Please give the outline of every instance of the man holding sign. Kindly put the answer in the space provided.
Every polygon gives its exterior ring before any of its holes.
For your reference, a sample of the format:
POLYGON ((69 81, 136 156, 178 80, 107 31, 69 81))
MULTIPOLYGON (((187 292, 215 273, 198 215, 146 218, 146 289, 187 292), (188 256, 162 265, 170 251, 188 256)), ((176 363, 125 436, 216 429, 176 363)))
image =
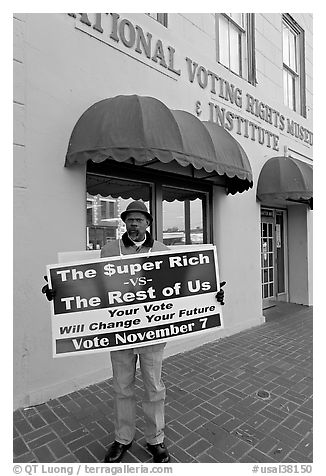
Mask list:
MULTIPOLYGON (((124 454, 130 447, 135 434, 136 404, 134 389, 137 359, 139 359, 141 372, 145 390, 145 397, 142 404, 145 418, 145 437, 148 449, 152 454, 154 463, 166 463, 170 461, 170 456, 164 442, 164 406, 166 391, 161 377, 163 354, 165 343, 160 343, 120 350, 110 351, 113 373, 113 383, 115 395, 115 440, 105 455, 104 462, 113 463, 120 462, 124 454)), ((167 246, 153 239, 147 229, 151 225, 153 220, 144 203, 140 201, 131 202, 125 211, 121 213, 121 218, 126 224, 126 231, 121 239, 109 243, 101 249, 101 258, 165 251, 170 250, 167 246)), ((223 305, 224 292, 221 288, 216 295, 217 301, 223 305)), ((47 285, 42 290, 49 299, 53 299, 53 294, 47 285)), ((176 266, 181 266, 180 258, 171 258, 176 266)), ((117 293, 113 294, 113 298, 118 300, 117 293)), ((162 261, 157 261, 158 267, 162 261)), ((220 288, 226 283, 222 282, 220 288)))

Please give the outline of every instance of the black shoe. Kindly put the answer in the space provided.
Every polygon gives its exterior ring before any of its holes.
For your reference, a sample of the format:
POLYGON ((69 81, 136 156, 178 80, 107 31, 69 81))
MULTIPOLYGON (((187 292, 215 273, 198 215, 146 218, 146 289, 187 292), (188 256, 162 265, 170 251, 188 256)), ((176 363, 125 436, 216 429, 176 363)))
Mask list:
POLYGON ((132 443, 132 442, 126 445, 120 443, 116 441, 114 441, 114 442, 109 449, 106 454, 104 459, 104 463, 115 463, 120 462, 125 452, 131 447, 132 443))
POLYGON ((170 460, 170 456, 166 447, 164 443, 154 444, 156 445, 151 445, 147 443, 147 447, 153 456, 153 461, 156 463, 168 463, 170 460))

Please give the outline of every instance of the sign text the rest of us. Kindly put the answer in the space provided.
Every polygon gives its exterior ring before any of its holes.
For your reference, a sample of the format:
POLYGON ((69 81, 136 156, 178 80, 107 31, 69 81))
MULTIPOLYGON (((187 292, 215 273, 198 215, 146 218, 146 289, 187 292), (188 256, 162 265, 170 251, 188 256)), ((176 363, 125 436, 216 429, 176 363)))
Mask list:
POLYGON ((50 285, 55 292, 52 308, 53 357, 72 355, 109 350, 115 350, 150 345, 222 327, 220 304, 215 299, 218 281, 218 270, 215 246, 205 245, 196 250, 177 252, 171 251, 113 257, 81 262, 48 266, 48 276, 50 285))

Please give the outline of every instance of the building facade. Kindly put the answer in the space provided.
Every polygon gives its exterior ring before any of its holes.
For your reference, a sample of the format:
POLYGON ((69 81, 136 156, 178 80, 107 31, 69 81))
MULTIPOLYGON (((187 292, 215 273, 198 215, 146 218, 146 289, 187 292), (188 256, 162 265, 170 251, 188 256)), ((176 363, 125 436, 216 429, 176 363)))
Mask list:
POLYGON ((86 251, 94 257, 103 244, 120 236, 124 230, 119 214, 131 200, 142 199, 155 217, 154 236, 172 247, 211 243, 217 246, 220 278, 226 281, 226 304, 223 309, 224 330, 166 345, 166 355, 174 354, 263 323, 263 309, 278 299, 312 306, 312 159, 313 155, 312 14, 196 13, 192 14, 50 13, 50 14, 14 14, 14 363, 15 407, 36 404, 112 376, 108 353, 57 359, 52 358, 50 307, 41 291, 47 264, 55 264, 65 252, 86 251))

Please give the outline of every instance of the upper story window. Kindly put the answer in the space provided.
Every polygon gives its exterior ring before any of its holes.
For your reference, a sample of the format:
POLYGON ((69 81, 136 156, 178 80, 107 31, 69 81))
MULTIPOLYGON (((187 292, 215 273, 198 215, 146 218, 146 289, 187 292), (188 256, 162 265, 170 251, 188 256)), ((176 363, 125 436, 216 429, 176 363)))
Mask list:
POLYGON ((252 84, 256 85, 255 62, 255 39, 254 14, 250 13, 218 13, 216 17, 217 60, 231 71, 247 80, 252 84))
POLYGON ((296 111, 305 116, 305 78, 304 55, 304 32, 299 26, 289 15, 285 14, 283 17, 282 30, 283 28, 283 80, 284 104, 294 111, 296 111))
POLYGON ((168 14, 166 13, 147 13, 147 15, 148 15, 156 20, 164 26, 167 27, 168 25, 168 14))

